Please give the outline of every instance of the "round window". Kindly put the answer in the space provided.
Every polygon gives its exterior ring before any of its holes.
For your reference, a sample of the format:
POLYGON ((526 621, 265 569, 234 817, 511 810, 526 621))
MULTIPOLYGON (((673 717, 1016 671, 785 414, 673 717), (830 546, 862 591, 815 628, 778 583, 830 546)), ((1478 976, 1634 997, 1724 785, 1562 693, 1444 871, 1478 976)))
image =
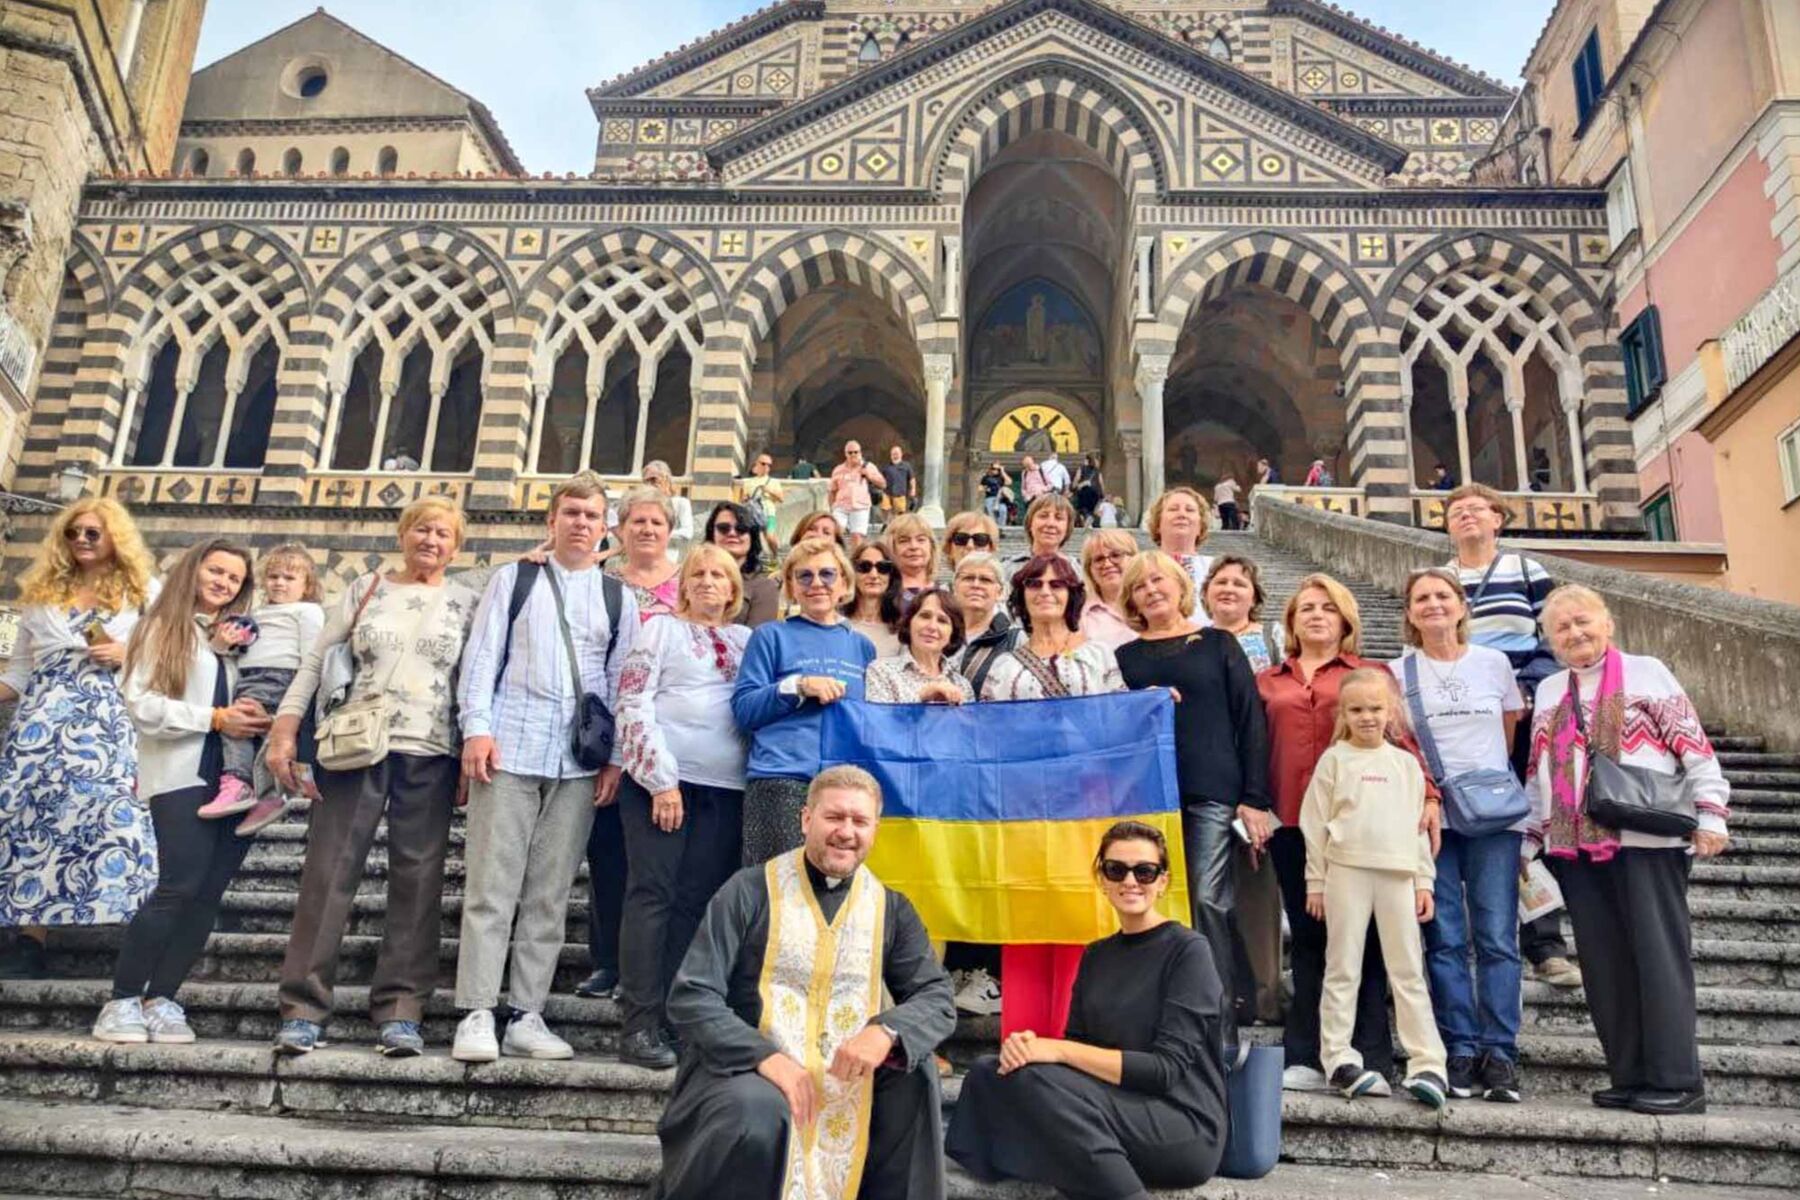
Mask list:
POLYGON ((330 67, 328 62, 321 57, 309 55, 288 62, 282 73, 279 82, 280 89, 288 96, 297 99, 312 99, 321 95, 326 89, 330 80, 330 67))
POLYGON ((329 78, 327 72, 322 68, 314 66, 304 69, 299 75, 297 81, 297 90, 302 98, 314 98, 321 94, 326 88, 329 78))

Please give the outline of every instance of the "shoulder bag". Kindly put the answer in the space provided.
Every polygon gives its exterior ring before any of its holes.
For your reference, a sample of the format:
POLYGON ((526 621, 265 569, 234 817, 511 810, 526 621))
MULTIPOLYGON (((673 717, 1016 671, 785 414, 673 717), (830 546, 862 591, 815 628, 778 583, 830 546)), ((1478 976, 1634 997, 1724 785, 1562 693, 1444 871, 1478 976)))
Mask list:
POLYGON ((1575 720, 1587 746, 1588 776, 1584 791, 1585 813, 1595 823, 1613 829, 1679 839, 1693 834, 1698 826, 1696 809, 1679 773, 1672 775, 1642 767, 1624 764, 1595 751, 1582 710, 1577 674, 1571 669, 1569 675, 1569 696, 1575 720))
MULTIPOLYGON (((571 752, 578 765, 585 770, 600 770, 610 762, 616 732, 615 719, 603 697, 583 689, 580 668, 565 610, 562 594, 553 572, 545 570, 544 574, 552 592, 569 661, 576 702, 575 718, 570 732, 571 752)), ((608 666, 617 637, 622 609, 623 585, 616 579, 602 574, 603 600, 609 612, 610 634, 603 660, 603 673, 608 666)))
POLYGON ((322 662, 316 742, 317 765, 329 771, 344 772, 366 768, 382 761, 388 754, 388 731, 391 702, 383 686, 362 699, 348 699, 356 672, 352 645, 355 628, 381 582, 377 574, 359 602, 343 640, 329 647, 322 662))
POLYGON ((1403 657, 1405 694, 1421 750, 1445 800, 1445 826, 1464 837, 1477 838, 1505 830, 1528 816, 1530 799, 1510 767, 1482 768, 1448 778, 1421 701, 1416 652, 1403 657))

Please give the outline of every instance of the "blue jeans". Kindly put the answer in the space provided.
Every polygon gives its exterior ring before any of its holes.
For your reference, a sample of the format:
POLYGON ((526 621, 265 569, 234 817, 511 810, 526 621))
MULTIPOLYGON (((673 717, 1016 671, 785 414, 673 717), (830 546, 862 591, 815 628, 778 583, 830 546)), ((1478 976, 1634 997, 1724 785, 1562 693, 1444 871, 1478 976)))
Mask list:
POLYGON ((1436 864, 1435 915, 1424 931, 1429 982, 1437 1022, 1449 1057, 1477 1057, 1490 1051, 1516 1063, 1516 1044, 1521 1015, 1522 968, 1517 935, 1518 874, 1521 834, 1505 831, 1473 839, 1445 830, 1436 864), (1475 960, 1473 974, 1469 961, 1472 940, 1475 960))

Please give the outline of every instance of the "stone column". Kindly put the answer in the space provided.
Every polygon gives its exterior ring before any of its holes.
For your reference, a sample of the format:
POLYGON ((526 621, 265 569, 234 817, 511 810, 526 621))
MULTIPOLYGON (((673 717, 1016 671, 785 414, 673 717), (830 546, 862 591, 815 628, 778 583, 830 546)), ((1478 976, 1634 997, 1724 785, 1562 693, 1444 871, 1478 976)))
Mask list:
POLYGON ((1163 491, 1165 484, 1165 462, 1164 393, 1171 360, 1171 355, 1139 353, 1134 380, 1140 402, 1140 420, 1142 443, 1142 479, 1143 499, 1147 504, 1163 491))
POLYGON ((942 528, 946 519, 944 506, 946 465, 945 448, 946 400, 954 374, 954 355, 932 353, 923 356, 926 391, 926 424, 923 471, 921 516, 934 528, 942 528))
POLYGON ((1120 431, 1119 442, 1125 461, 1124 465, 1126 514, 1121 514, 1121 525, 1129 524, 1127 514, 1141 514, 1146 506, 1142 485, 1141 457, 1143 449, 1143 440, 1138 432, 1120 431))
POLYGON ((943 272, 939 314, 944 319, 956 319, 960 317, 961 291, 962 241, 960 235, 944 235, 943 240, 943 272))

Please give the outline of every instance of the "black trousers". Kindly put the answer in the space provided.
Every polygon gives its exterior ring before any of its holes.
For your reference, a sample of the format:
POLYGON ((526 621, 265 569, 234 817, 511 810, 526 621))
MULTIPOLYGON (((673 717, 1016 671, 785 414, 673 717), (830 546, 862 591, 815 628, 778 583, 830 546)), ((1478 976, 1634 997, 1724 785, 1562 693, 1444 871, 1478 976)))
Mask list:
POLYGON ((620 964, 620 934, 627 880, 628 863, 619 807, 616 802, 596 810, 588 841, 587 854, 590 876, 589 948, 592 967, 618 971, 620 964))
POLYGON ((621 782, 617 805, 629 867, 620 940, 621 994, 625 1033, 659 1029, 665 1022, 664 1008, 670 986, 712 895, 740 868, 743 791, 682 782, 683 822, 677 830, 665 832, 652 822, 650 794, 627 775, 621 782))
POLYGON ((1235 503, 1223 503, 1218 506, 1221 522, 1221 528, 1227 530, 1238 530, 1242 528, 1242 524, 1239 506, 1235 503))
MULTIPOLYGON (((1181 818, 1190 902, 1192 928, 1206 937, 1226 997, 1235 999, 1236 960, 1233 912, 1235 901, 1234 851, 1238 840, 1230 824, 1236 814, 1233 807, 1195 797, 1183 797, 1181 818)), ((1237 1010, 1234 1002, 1225 1005, 1221 1035, 1225 1045, 1235 1045, 1238 1040, 1237 1010)))
POLYGON ((1637 1090, 1700 1091, 1703 1085, 1697 1047, 1696 985, 1691 954, 1691 927, 1686 895, 1691 859, 1684 848, 1622 849, 1603 864, 1586 857, 1547 859, 1562 891, 1582 954, 1584 989, 1614 1088, 1637 1090))
MULTIPOLYGON (((1289 924, 1293 993, 1284 1028, 1284 1052, 1286 1064, 1320 1067, 1319 1016, 1325 963, 1326 925, 1305 912, 1305 845, 1300 829, 1286 825, 1275 832, 1268 843, 1289 924)), ((1392 1073, 1394 1055, 1386 1008, 1386 971, 1376 930, 1372 921, 1367 936, 1352 1042, 1367 1068, 1386 1075, 1392 1073)))
MULTIPOLYGON (((1539 966, 1552 957, 1569 957, 1570 950, 1562 931, 1563 910, 1553 910, 1534 921, 1521 923, 1519 931, 1519 947, 1521 956, 1534 966, 1539 966)), ((1519 779, 1528 778, 1531 735, 1531 712, 1528 707, 1516 727, 1511 754, 1511 763, 1519 779)), ((1527 704, 1531 703, 1533 691, 1529 683, 1521 682, 1520 686, 1527 704)))
POLYGON ((173 998, 203 950, 217 917, 223 895, 241 865, 252 840, 235 835, 236 819, 203 820, 195 813, 212 798, 214 787, 198 786, 156 796, 149 802, 158 851, 158 880, 156 888, 128 925, 115 967, 112 997, 173 998))

